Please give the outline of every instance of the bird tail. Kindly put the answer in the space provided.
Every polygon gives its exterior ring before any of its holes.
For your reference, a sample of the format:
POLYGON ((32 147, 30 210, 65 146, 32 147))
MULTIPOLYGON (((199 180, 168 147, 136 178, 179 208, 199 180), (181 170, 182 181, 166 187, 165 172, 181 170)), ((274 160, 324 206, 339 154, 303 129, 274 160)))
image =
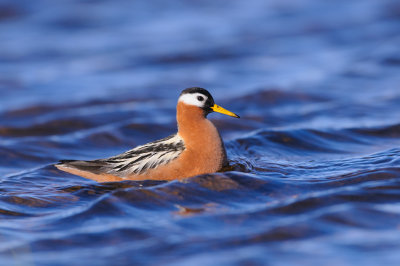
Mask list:
POLYGON ((104 165, 105 164, 98 161, 92 161, 72 160, 61 160, 55 165, 65 168, 69 168, 90 172, 96 174, 102 173, 101 169, 104 165))

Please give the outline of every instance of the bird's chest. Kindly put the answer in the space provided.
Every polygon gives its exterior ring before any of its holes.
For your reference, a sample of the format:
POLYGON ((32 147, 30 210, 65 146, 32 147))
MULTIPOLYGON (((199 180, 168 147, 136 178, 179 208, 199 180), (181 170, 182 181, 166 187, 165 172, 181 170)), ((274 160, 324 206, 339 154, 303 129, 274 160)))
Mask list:
POLYGON ((224 163, 224 161, 226 158, 224 146, 220 136, 216 128, 210 122, 198 129, 197 133, 194 129, 191 133, 188 143, 185 144, 188 154, 192 159, 193 167, 204 167, 211 168, 215 171, 218 171, 224 163))

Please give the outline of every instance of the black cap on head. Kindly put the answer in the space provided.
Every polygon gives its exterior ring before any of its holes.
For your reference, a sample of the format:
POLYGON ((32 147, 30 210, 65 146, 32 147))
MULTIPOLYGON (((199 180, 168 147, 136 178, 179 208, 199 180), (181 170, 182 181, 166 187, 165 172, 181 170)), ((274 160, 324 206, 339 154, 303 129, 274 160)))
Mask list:
POLYGON ((213 107, 215 103, 213 98, 212 96, 206 89, 198 87, 192 87, 186 89, 181 92, 180 96, 184 94, 188 94, 199 93, 204 95, 208 98, 207 99, 203 108, 207 113, 212 112, 211 107, 213 107))
POLYGON ((206 90, 202 88, 198 87, 191 87, 193 88, 188 88, 182 91, 179 98, 178 102, 181 101, 187 104, 196 106, 200 108, 204 111, 205 118, 209 113, 214 112, 222 113, 223 114, 234 117, 239 118, 238 115, 215 104, 213 98, 210 93, 206 90))
POLYGON ((208 96, 206 97, 213 100, 213 97, 211 95, 206 89, 198 87, 190 87, 192 88, 188 88, 182 91, 180 95, 186 94, 199 93, 204 94, 202 95, 208 96))

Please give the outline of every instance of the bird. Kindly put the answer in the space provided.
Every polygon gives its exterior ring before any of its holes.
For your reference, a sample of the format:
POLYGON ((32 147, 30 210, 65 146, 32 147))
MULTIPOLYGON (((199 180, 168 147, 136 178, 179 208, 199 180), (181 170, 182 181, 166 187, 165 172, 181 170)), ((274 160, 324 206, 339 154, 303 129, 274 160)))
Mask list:
POLYGON ((55 166, 60 170, 99 182, 113 182, 127 180, 163 180, 168 181, 217 172, 228 166, 227 153, 221 136, 214 124, 207 117, 209 113, 216 112, 240 119, 238 115, 216 104, 212 96, 206 89, 198 87, 192 87, 183 90, 179 96, 176 108, 177 133, 162 139, 138 146, 121 154, 104 159, 99 159, 87 161, 81 160, 61 160, 55 166))

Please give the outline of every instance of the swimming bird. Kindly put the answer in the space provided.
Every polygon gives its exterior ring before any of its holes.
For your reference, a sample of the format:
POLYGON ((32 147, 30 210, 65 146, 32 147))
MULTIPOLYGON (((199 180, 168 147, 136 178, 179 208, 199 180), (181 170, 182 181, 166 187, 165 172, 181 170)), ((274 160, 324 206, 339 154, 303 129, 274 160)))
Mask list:
POLYGON ((228 165, 226 152, 224 144, 218 131, 211 121, 206 118, 209 113, 216 112, 238 118, 239 116, 215 104, 213 97, 207 90, 197 87, 192 87, 182 91, 178 99, 176 116, 178 128, 177 133, 163 139, 139 146, 119 155, 108 158, 88 161, 76 160, 63 160, 55 166, 60 170, 100 182, 131 180, 167 180, 182 179, 187 177, 216 172, 228 165))

